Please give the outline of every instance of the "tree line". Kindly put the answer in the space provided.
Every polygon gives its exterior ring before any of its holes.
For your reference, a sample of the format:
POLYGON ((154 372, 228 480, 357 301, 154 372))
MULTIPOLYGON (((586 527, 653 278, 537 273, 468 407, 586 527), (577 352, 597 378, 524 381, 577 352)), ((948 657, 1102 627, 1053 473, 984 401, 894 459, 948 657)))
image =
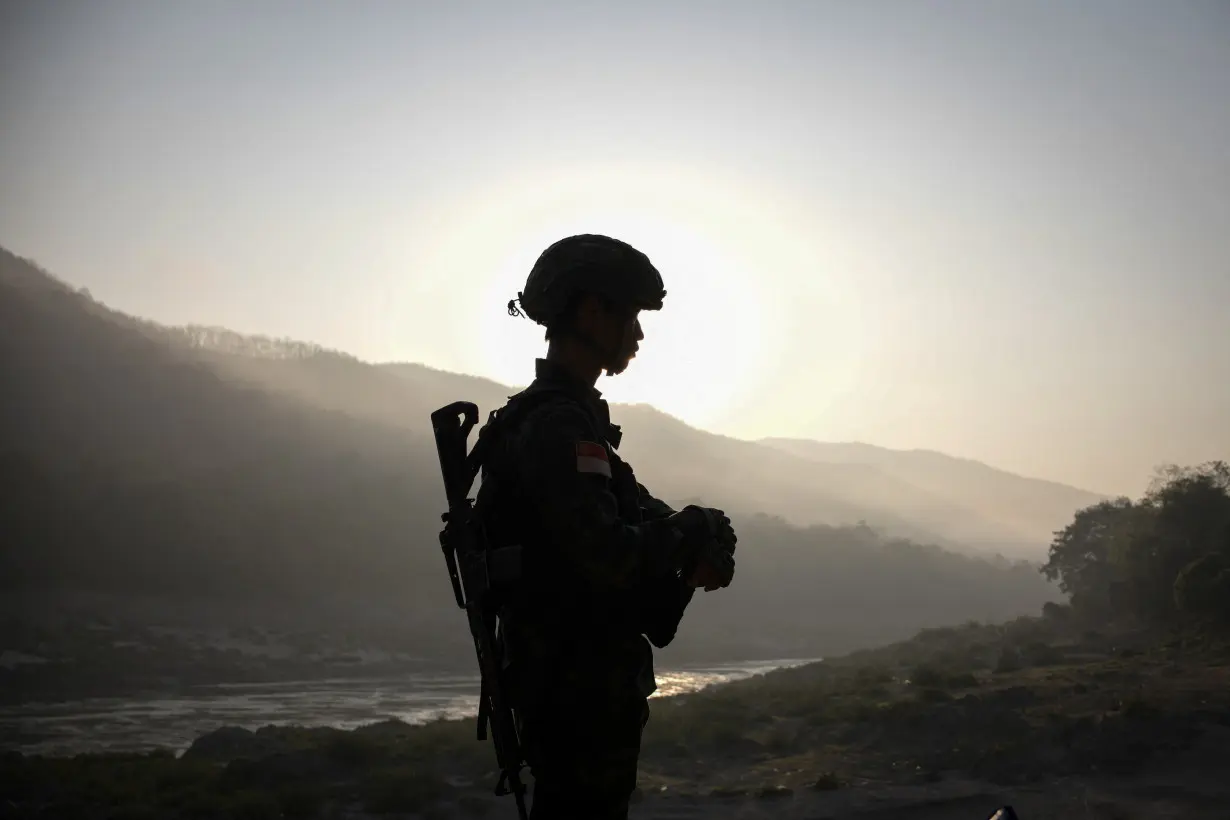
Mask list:
POLYGON ((1158 471, 1145 494, 1137 501, 1126 497, 1101 502, 1080 510, 1069 525, 1056 534, 1041 572, 1069 596, 1074 611, 1098 619, 1132 619, 1160 625, 1192 620, 1230 625, 1230 465, 1223 461, 1214 461, 1194 466, 1167 466, 1158 471))

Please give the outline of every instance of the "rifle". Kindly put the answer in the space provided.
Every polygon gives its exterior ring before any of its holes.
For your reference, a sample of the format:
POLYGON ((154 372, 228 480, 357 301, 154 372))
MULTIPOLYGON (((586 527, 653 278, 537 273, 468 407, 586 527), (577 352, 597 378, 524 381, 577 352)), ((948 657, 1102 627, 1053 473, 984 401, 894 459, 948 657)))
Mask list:
POLYGON ((515 546, 492 550, 488 548, 483 530, 474 513, 473 502, 467 495, 481 467, 484 448, 481 434, 473 451, 467 454, 467 436, 478 421, 478 408, 474 403, 459 401, 433 412, 431 418, 448 504, 448 512, 441 515, 445 526, 439 537, 458 606, 465 610, 474 642, 481 675, 477 740, 485 741, 488 721, 501 774, 495 788, 495 795, 514 794, 521 820, 528 818, 525 802, 525 785, 519 777, 524 762, 515 721, 501 682, 501 648, 496 636, 499 589, 520 574, 520 548, 515 546))

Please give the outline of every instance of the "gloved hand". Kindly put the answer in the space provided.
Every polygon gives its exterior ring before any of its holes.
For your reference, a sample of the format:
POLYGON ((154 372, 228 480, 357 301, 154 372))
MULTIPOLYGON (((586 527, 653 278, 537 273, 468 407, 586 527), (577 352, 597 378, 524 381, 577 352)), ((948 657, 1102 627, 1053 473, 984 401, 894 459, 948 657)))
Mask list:
POLYGON ((693 588, 703 587, 706 591, 712 591, 729 586, 733 579, 735 564, 733 556, 720 547, 701 557, 691 573, 682 576, 687 584, 693 588))
POLYGON ((730 521, 722 509, 714 508, 707 508, 694 505, 690 505, 666 519, 681 532, 686 540, 706 541, 715 540, 725 548, 727 552, 733 554, 737 538, 730 521))
POLYGON ((703 586, 707 592, 730 585, 734 572, 734 553, 737 539, 729 519, 722 510, 691 505, 666 519, 682 535, 676 563, 682 578, 693 587, 703 586))

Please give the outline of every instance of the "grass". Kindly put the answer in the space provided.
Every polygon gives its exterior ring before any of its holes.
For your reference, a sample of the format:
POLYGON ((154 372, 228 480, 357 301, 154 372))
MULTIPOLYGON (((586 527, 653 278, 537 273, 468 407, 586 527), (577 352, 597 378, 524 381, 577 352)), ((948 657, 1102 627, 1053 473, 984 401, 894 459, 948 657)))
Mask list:
MULTIPOLYGON (((1230 647, 1209 636, 1092 635, 1040 619, 1024 619, 1000 626, 973 625, 922 632, 913 640, 804 667, 782 670, 676 698, 655 700, 642 745, 641 791, 774 799, 804 790, 834 791, 864 780, 934 782, 952 771, 998 783, 1016 783, 1093 771, 1131 772, 1156 753, 1190 744, 1202 722, 1230 722, 1230 647)), ((71 820, 162 818, 190 820, 330 817, 361 809, 372 814, 431 814, 444 805, 467 805, 477 814, 489 805, 496 770, 491 745, 475 742, 473 721, 437 721, 417 727, 390 720, 347 732, 328 728, 268 727, 254 732, 231 728, 202 737, 181 759, 167 753, 88 755, 62 759, 0 755, 0 793, 18 809, 39 806, 44 815, 71 820)))

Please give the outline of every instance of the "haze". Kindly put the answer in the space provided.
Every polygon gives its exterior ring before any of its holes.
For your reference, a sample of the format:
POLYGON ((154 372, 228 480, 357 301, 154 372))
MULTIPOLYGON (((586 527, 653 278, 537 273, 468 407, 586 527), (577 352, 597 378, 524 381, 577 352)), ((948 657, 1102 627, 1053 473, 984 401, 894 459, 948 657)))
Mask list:
POLYGON ((614 401, 648 402, 701 428, 746 439, 774 436, 934 449, 1108 493, 1138 493, 1155 464, 1223 458, 1230 444, 1230 6, 1220 2, 893 3, 597 4, 192 3, 21 3, 0 9, 0 245, 34 259, 114 308, 170 324, 198 323, 317 342, 374 361, 411 361, 518 385, 529 380, 542 329, 504 314, 538 251, 557 236, 583 229, 614 234, 640 245, 662 268, 669 294, 664 313, 647 318, 644 352, 625 377, 600 385, 614 401))

